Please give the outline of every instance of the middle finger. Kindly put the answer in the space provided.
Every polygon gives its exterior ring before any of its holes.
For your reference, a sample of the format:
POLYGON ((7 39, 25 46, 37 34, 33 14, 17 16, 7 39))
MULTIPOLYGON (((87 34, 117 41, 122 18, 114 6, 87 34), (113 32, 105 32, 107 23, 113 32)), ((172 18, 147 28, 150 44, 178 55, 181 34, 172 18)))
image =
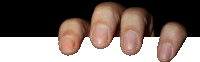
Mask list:
POLYGON ((117 26, 120 21, 121 14, 122 14, 125 8, 121 5, 117 3, 111 2, 103 2, 105 3, 100 3, 100 4, 96 6, 92 16, 91 28, 89 38, 90 36, 90 39, 94 47, 99 48, 104 48, 108 46, 112 40, 113 37, 117 26))

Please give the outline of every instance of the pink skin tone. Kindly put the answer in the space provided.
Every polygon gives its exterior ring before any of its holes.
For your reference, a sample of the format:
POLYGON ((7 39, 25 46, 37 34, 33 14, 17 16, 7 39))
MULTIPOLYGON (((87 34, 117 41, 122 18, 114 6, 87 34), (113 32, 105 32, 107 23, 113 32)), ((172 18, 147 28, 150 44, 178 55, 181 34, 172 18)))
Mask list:
MULTIPOLYGON (((128 55, 133 55, 139 52, 140 49, 142 45, 142 41, 144 37, 154 36, 153 22, 152 24, 153 19, 152 15, 145 9, 144 8, 136 7, 126 8, 118 3, 112 2, 103 2, 96 6, 93 13, 91 21, 91 23, 83 19, 79 18, 74 18, 66 19, 61 25, 59 31, 59 48, 63 54, 68 55, 72 55, 77 52, 80 47, 82 41, 84 37, 88 37, 89 35, 92 45, 98 49, 102 49, 108 46, 112 40, 113 37, 120 37, 120 44, 122 52, 128 55)), ((162 62, 167 62, 171 61, 178 51, 180 49, 181 45, 187 36, 187 34, 186 30, 183 25, 180 24, 176 22, 169 22, 161 29, 160 41, 158 45, 157 58, 162 62)))

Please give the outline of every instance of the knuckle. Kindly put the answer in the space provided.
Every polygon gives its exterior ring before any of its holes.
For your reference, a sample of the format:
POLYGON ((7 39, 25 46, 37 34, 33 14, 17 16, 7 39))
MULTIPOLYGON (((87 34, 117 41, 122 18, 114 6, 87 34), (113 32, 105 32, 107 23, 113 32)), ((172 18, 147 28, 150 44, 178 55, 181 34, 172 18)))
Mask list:
POLYGON ((169 22, 163 27, 166 31, 167 29, 171 34, 172 35, 177 35, 178 33, 178 35, 182 34, 187 35, 186 28, 181 24, 177 22, 169 22))
POLYGON ((123 14, 123 17, 130 17, 133 19, 138 19, 136 20, 141 19, 140 22, 141 20, 144 24, 145 22, 145 26, 146 25, 152 21, 151 18, 152 20, 152 16, 145 8, 139 7, 133 7, 126 9, 123 14), (124 15, 125 15, 126 16, 124 16, 124 15))
POLYGON ((177 31, 181 30, 182 31, 184 27, 179 23, 177 22, 169 22, 164 26, 167 27, 169 29, 171 29, 175 31, 177 31))
POLYGON ((131 18, 132 19, 136 21, 144 21, 145 24, 145 22, 146 21, 142 20, 146 18, 143 16, 144 15, 136 11, 131 9, 130 7, 129 9, 125 10, 125 11, 122 16, 122 18, 129 19, 131 18))
POLYGON ((116 21, 118 23, 121 17, 121 15, 123 12, 125 8, 125 7, 118 3, 114 2, 104 2, 99 4, 95 7, 92 17, 92 19, 96 20, 99 19, 107 20, 108 22, 108 19, 112 19, 116 21), (100 16, 102 17, 97 17, 100 16))
POLYGON ((112 6, 109 4, 109 5, 104 3, 104 4, 97 5, 95 8, 92 18, 94 21, 92 22, 96 22, 100 21, 105 22, 112 21, 116 23, 118 23, 120 18, 120 16, 118 14, 117 9, 112 6), (111 19, 113 20, 110 20, 111 19))
POLYGON ((99 14, 112 14, 114 11, 112 7, 108 5, 98 5, 95 9, 98 15, 99 14))
POLYGON ((61 28, 63 30, 76 32, 74 33, 83 33, 81 32, 85 33, 87 33, 84 31, 87 31, 85 30, 90 28, 87 28, 86 24, 85 20, 80 18, 70 18, 68 19, 67 19, 62 23, 61 28))
POLYGON ((139 7, 130 7, 132 8, 128 8, 127 11, 132 13, 145 14, 147 12, 148 12, 145 8, 139 7))
POLYGON ((120 7, 121 5, 115 2, 104 2, 99 4, 95 7, 95 11, 96 9, 98 13, 103 13, 101 12, 110 14, 116 12, 117 14, 117 8, 122 8, 120 7))
POLYGON ((119 5, 121 5, 115 2, 104 2, 99 4, 95 7, 97 8, 101 7, 108 8, 112 8, 114 6, 119 5))
POLYGON ((70 19, 66 19, 62 24, 63 25, 68 24, 75 25, 79 25, 81 23, 82 19, 78 18, 68 18, 70 19))

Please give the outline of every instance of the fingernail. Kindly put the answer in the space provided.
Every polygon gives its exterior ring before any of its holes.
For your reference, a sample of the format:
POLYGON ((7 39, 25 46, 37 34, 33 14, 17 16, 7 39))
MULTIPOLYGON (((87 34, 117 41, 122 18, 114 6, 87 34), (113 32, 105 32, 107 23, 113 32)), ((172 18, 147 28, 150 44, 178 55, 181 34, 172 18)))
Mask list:
POLYGON ((63 51, 63 49, 67 51, 69 51, 73 49, 75 44, 75 41, 70 37, 64 37, 61 42, 61 47, 60 47, 63 51))
POLYGON ((123 39, 124 45, 124 49, 130 51, 130 50, 134 50, 134 49, 138 48, 138 42, 139 44, 136 33, 133 31, 128 31, 124 34, 123 39))
POLYGON ((107 42, 108 38, 108 28, 104 25, 97 25, 94 29, 92 36, 93 43, 99 45, 103 45, 107 43, 109 42, 107 42))
POLYGON ((160 48, 161 46, 160 51, 160 56, 159 56, 161 60, 165 61, 169 59, 171 57, 172 53, 172 48, 170 43, 165 43, 161 44, 160 48))

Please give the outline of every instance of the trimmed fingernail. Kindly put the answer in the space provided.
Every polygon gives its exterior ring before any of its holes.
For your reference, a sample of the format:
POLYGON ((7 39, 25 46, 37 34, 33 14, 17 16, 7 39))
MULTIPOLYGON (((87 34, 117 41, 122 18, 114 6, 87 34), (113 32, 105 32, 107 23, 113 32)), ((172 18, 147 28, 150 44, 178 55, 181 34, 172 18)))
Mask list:
POLYGON ((94 29, 92 36, 93 43, 99 45, 103 45, 107 43, 108 37, 108 28, 104 25, 97 25, 94 29))
POLYGON ((66 37, 62 39, 61 44, 61 49, 66 51, 70 51, 74 48, 75 42, 71 37, 66 37))
POLYGON ((161 49, 160 47, 160 54, 159 55, 161 56, 159 56, 161 60, 165 61, 169 59, 171 57, 172 53, 172 48, 170 43, 164 43, 160 45, 161 49))
POLYGON ((130 50, 134 50, 134 49, 138 48, 138 42, 139 44, 136 33, 133 31, 128 31, 124 34, 123 39, 124 45, 124 49, 130 51, 130 50))

